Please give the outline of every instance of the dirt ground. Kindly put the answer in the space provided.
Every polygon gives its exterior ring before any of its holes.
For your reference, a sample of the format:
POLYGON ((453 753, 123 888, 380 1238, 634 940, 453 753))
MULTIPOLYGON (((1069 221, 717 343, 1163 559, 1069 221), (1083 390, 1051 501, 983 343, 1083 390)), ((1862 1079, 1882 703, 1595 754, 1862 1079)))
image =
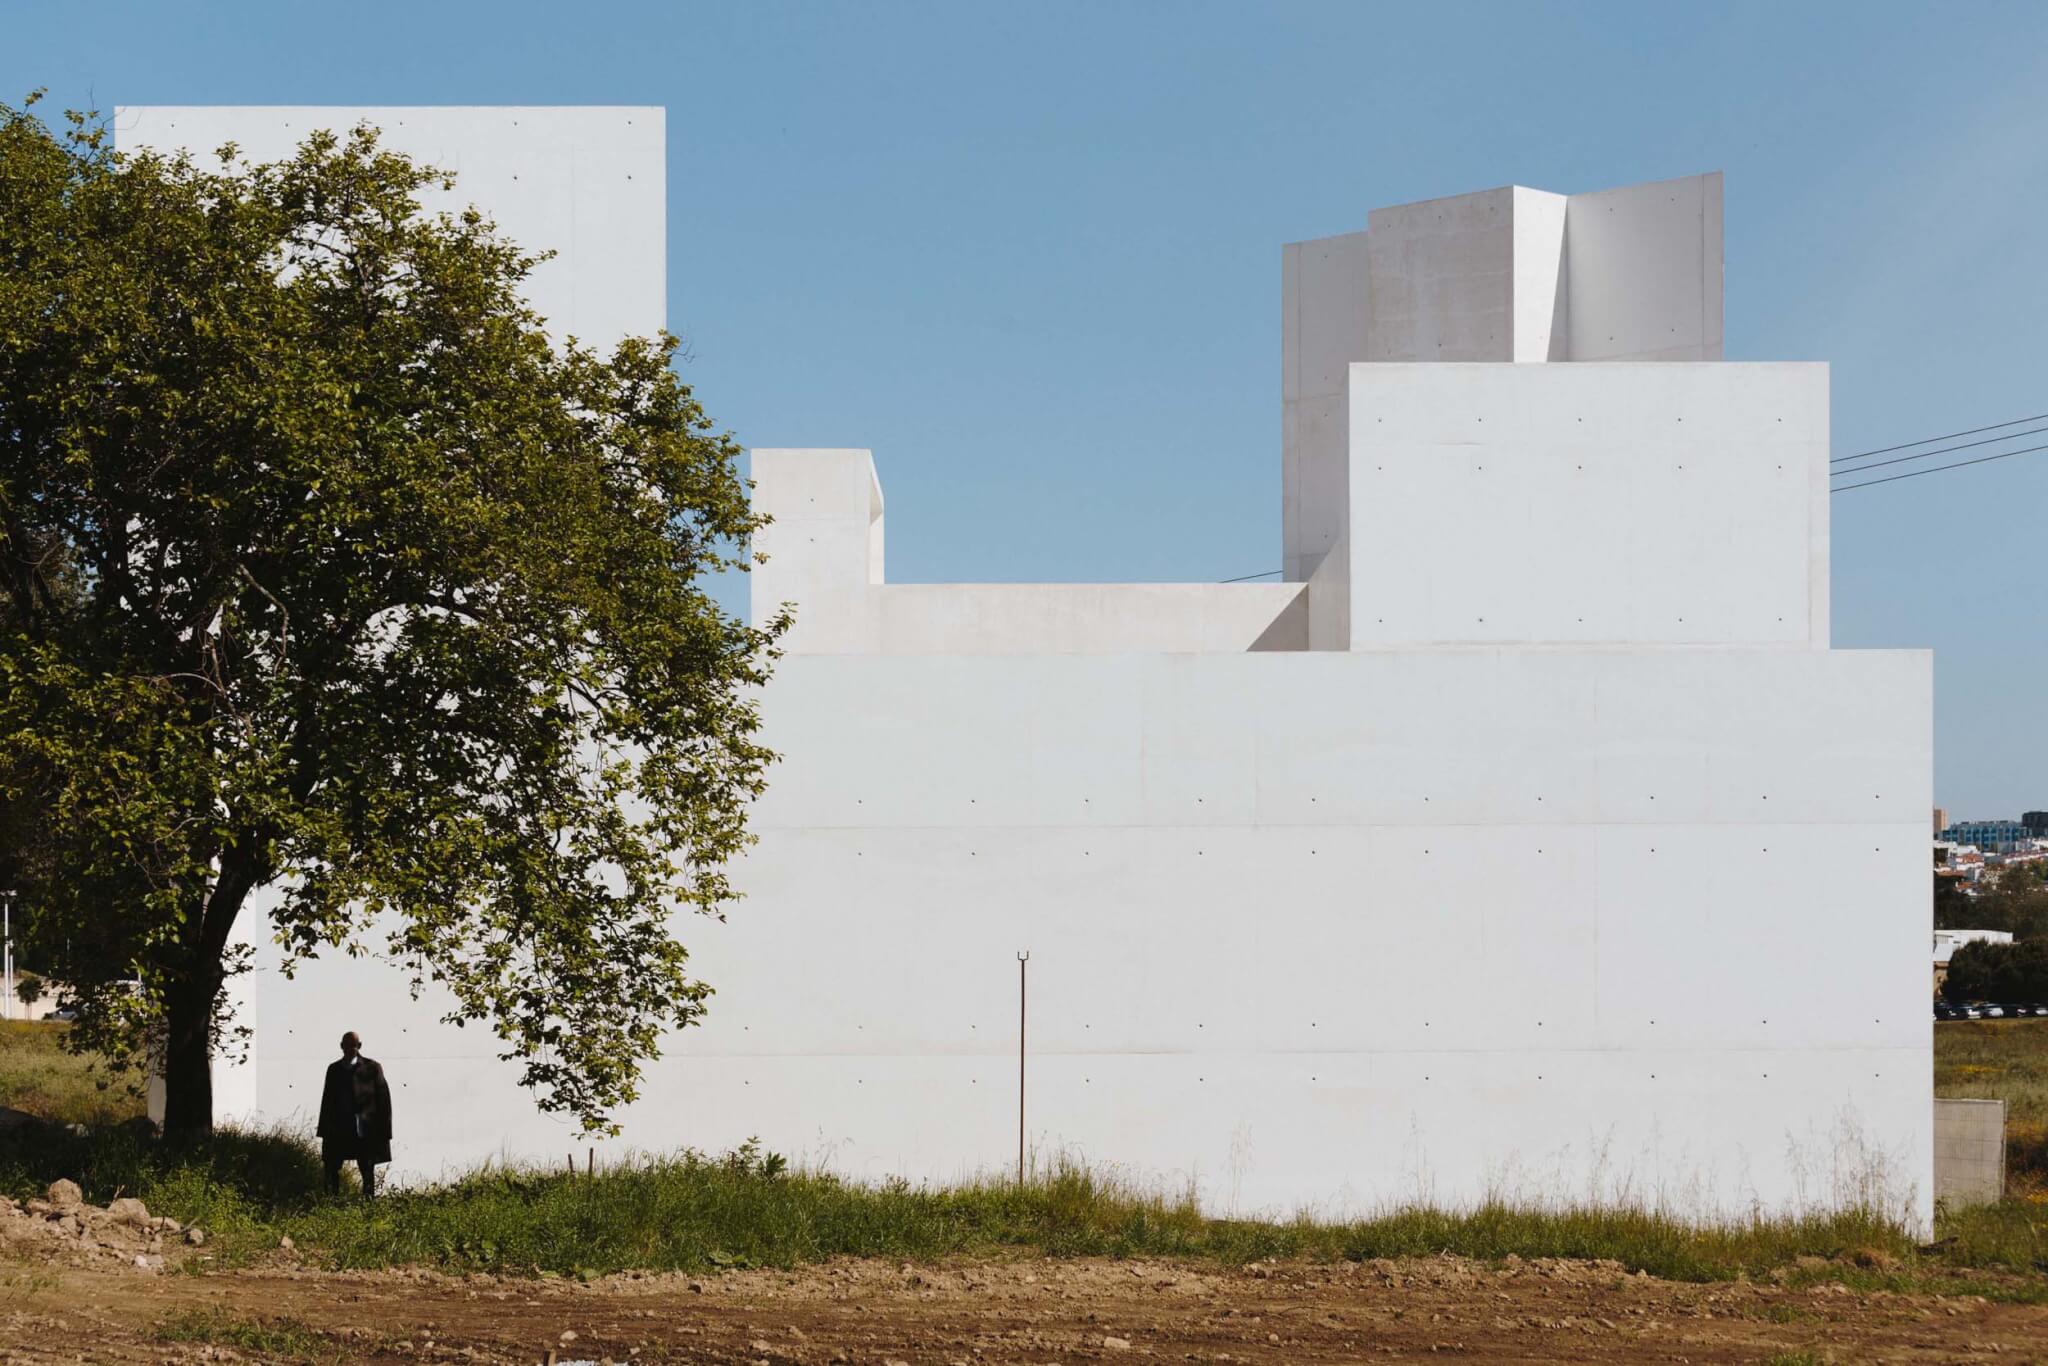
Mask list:
POLYGON ((1185 1264, 1041 1260, 920 1266, 848 1261, 790 1272, 744 1271, 714 1277, 626 1276, 585 1283, 407 1272, 337 1273, 298 1268, 284 1255, 273 1267, 194 1274, 22 1260, 0 1265, 0 1362, 354 1361, 540 1363, 551 1349, 560 1361, 756 1363, 1068 1363, 1151 1360, 1250 1363, 1431 1360, 1650 1362, 1873 1361, 2048 1360, 2048 1307, 1851 1291, 1835 1283, 1791 1290, 1772 1283, 1691 1285, 1626 1274, 1610 1264, 1514 1261, 1497 1270, 1450 1258, 1333 1266, 1266 1265, 1227 1269, 1185 1264), (162 1338, 163 1324, 194 1320, 291 1328, 299 1340, 280 1352, 162 1338))

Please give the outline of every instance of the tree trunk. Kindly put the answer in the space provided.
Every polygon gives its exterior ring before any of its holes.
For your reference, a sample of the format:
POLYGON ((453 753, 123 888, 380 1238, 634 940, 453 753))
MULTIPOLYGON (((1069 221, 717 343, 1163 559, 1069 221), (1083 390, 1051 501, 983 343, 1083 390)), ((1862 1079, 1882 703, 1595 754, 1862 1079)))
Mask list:
POLYGON ((222 859, 220 872, 206 898, 202 913, 190 922, 196 931, 188 942, 184 973, 169 990, 165 1004, 164 1111, 163 1130, 166 1137, 199 1137, 211 1134, 213 1126, 213 1092, 211 1074, 211 1047, 216 1010, 226 980, 223 964, 230 933, 244 901, 259 879, 260 857, 250 852, 264 847, 259 834, 245 834, 222 859))
POLYGON ((167 1003, 164 1067, 165 1103, 163 1129, 166 1136, 193 1137, 212 1133, 213 1105, 211 1074, 211 1020, 222 983, 218 967, 209 964, 198 969, 189 980, 174 988, 167 1003))

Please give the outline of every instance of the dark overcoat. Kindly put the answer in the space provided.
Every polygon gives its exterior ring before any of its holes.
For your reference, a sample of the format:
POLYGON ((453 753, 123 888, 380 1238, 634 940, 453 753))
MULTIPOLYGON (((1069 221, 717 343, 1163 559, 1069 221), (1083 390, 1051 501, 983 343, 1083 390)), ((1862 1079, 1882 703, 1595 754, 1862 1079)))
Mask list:
POLYGON ((316 1135, 322 1140, 324 1155, 356 1161, 390 1162, 392 1129, 390 1091, 380 1064, 359 1054, 353 1066, 343 1057, 327 1068, 316 1135), (362 1120, 359 1137, 357 1118, 362 1120))

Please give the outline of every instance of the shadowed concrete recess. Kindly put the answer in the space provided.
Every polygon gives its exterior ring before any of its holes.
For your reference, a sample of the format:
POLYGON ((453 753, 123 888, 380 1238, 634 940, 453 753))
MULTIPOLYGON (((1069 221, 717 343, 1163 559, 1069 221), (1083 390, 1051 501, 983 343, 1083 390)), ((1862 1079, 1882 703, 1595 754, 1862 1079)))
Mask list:
MULTIPOLYGON (((1015 1161, 1019 951, 1031 952, 1027 1138, 1039 1160, 1062 1154, 1199 1194, 1213 1211, 1348 1213, 1405 1201, 1625 1202, 1701 1219, 1875 1202, 1926 1228, 1935 1191, 1926 970, 1926 813, 1931 804, 1931 657, 1924 651, 1833 651, 1829 639, 1826 365, 1722 361, 1721 177, 1708 175, 1575 195, 1514 187, 1370 212, 1363 232, 1283 247, 1278 584, 891 584, 886 574, 883 485, 867 449, 754 449, 755 496, 776 521, 759 536, 754 613, 794 604, 797 622, 760 708, 777 765, 726 922, 677 921, 715 998, 705 1024, 668 1040, 610 1151, 761 1142, 857 1179, 953 1180, 1015 1161)), ((319 111, 120 111, 122 141, 282 144, 322 118, 376 117, 395 144, 470 168, 459 188, 529 247, 559 249, 544 315, 596 334, 662 326, 659 110, 319 111), (509 177, 529 141, 550 154, 509 177)), ((580 1137, 533 1110, 485 1032, 451 1030, 382 963, 334 958, 283 984, 267 966, 240 988, 256 1047, 216 1082, 224 1111, 275 1121, 310 1115, 342 1000, 380 1002, 373 1047, 396 1084, 401 1177, 507 1156, 555 1162, 580 1137)))

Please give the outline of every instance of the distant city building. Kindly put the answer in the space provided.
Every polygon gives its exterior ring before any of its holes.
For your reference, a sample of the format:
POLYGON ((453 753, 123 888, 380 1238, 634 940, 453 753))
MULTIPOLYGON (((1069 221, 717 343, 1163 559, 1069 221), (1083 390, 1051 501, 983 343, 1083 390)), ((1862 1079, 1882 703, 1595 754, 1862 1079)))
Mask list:
POLYGON ((2017 851, 2031 836, 2029 829, 2020 822, 2008 820, 1957 823, 1944 828, 1940 833, 1941 838, 1955 843, 1975 845, 1987 853, 2008 854, 2017 851))
POLYGON ((2030 811, 2022 814, 2021 823, 2030 834, 2038 838, 2048 838, 2048 811, 2030 811))
POLYGON ((1937 837, 1949 826, 1948 809, 1936 806, 1932 810, 1932 828, 1937 837))

